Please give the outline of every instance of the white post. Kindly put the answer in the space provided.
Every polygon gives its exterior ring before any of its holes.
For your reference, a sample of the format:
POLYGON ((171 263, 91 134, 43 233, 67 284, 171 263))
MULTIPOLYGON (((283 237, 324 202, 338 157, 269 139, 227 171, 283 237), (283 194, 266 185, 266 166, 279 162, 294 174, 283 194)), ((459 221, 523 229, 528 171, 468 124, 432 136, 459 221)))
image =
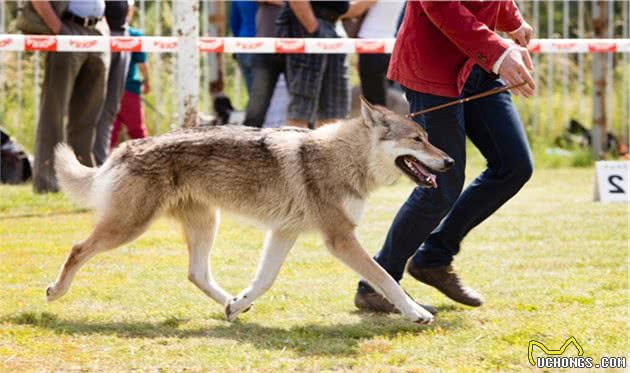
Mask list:
POLYGON ((179 103, 179 124, 183 127, 192 127, 198 125, 199 82, 199 53, 197 44, 199 36, 199 4, 198 0, 179 0, 173 2, 176 12, 176 19, 175 26, 178 39, 178 49, 177 54, 178 58, 177 69, 177 84, 179 103))

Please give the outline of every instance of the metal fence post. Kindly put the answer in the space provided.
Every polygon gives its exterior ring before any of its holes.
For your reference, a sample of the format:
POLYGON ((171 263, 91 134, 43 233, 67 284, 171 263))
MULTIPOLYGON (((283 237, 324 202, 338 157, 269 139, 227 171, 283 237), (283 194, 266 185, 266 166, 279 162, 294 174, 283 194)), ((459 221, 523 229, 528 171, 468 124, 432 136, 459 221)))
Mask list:
MULTIPOLYGON (((3 70, 4 62, 4 56, 2 52, 0 52, 0 97, 6 97, 6 93, 4 87, 4 68, 3 70)), ((0 1, 0 34, 3 34, 5 32, 5 28, 6 16, 5 17, 6 8, 5 1, 0 1)), ((6 109, 5 104, 5 100, 0 100, 0 111, 4 113, 6 109)), ((1 162, 2 156, 0 151, 0 174, 1 172, 1 162)))
MULTIPOLYGON (((624 53, 622 59, 623 63, 622 74, 622 80, 623 84, 622 89, 622 122, 620 127, 622 140, 626 145, 630 144, 630 80, 628 77, 628 70, 630 67, 630 53, 624 53)), ((622 10, 623 19, 622 34, 623 38, 630 38, 630 7, 628 2, 624 0, 622 10)))
POLYGON ((146 14, 145 0, 140 0, 139 3, 139 16, 140 28, 144 34, 145 32, 146 34, 145 23, 145 12, 146 14))
MULTIPOLYGON (((162 66, 162 54, 158 53, 155 57, 155 68, 154 70, 158 76, 152 81, 156 82, 154 84, 155 91, 154 91, 156 107, 158 108, 162 108, 161 92, 162 66)), ((161 0, 156 0, 155 4, 156 14, 156 19, 155 34, 158 36, 162 36, 162 29, 161 4, 161 0)), ((156 122, 155 130, 157 136, 161 131, 161 120, 162 118, 158 116, 159 119, 156 122)))
MULTIPOLYGON (((569 92, 568 86, 569 84, 569 69, 570 65, 571 57, 569 53, 564 53, 563 56, 562 81, 562 95, 563 93, 562 102, 564 107, 561 126, 565 126, 568 122, 570 117, 569 104, 569 98, 568 100, 569 92)), ((569 0, 563 0, 562 20, 563 24, 562 33, 562 37, 566 39, 569 37, 569 23, 570 17, 569 0)))
MULTIPOLYGON (((604 143, 606 136, 607 113, 606 112, 606 91, 607 65, 605 60, 606 56, 601 53, 595 53, 593 57, 592 73, 593 85, 593 117, 592 140, 592 150, 594 155, 599 158, 603 155, 604 143)), ((603 38, 607 33, 607 23, 606 0, 599 0, 592 3, 592 7, 593 27, 596 38, 603 38)))
MULTIPOLYGON (((201 90, 202 104, 201 108, 203 113, 209 113, 209 104, 210 100, 209 93, 209 69, 210 63, 209 58, 209 54, 205 53, 201 58, 202 64, 202 81, 201 90)), ((201 24, 201 28, 202 36, 208 36, 209 32, 208 7, 208 0, 202 0, 201 24)))
MULTIPOLYGON (((6 97, 5 87, 4 70, 5 61, 4 60, 4 53, 0 51, 0 97, 6 97)), ((0 1, 0 33, 5 33, 6 15, 6 5, 5 1, 0 1)), ((5 110, 4 100, 2 100, 0 110, 4 112, 5 110)))
MULTIPOLYGON (((533 122, 533 132, 538 135, 539 131, 539 113, 540 99, 539 101, 540 93, 540 74, 534 74, 535 84, 538 88, 535 94, 534 99, 533 122)), ((533 4, 533 25, 534 31, 537 35, 541 35, 540 26, 540 9, 539 2, 535 1, 533 4)), ((536 53, 534 56, 534 64, 537 69, 540 65, 540 54, 536 53)))
MULTIPOLYGON (((547 54, 547 64, 548 62, 547 71, 547 103, 548 107, 547 109, 548 117, 542 131, 543 136, 547 136, 549 133, 549 126, 553 124, 553 97, 554 65, 554 54, 547 54)), ((548 0, 547 5, 547 32, 548 38, 554 38, 554 4, 553 0, 548 0)))
MULTIPOLYGON (((615 108, 614 104, 616 100, 615 100, 613 88, 614 88, 615 73, 613 63, 614 53, 606 53, 607 69, 607 79, 606 94, 608 98, 606 103, 607 107, 607 118, 606 128, 613 130, 615 126, 612 121, 614 116, 615 108)), ((615 17, 613 9, 615 1, 607 1, 607 13, 608 11, 607 20, 607 38, 614 38, 614 31, 615 17)))
MULTIPOLYGON (((584 84, 584 56, 581 52, 578 57, 578 67, 577 76, 578 80, 577 85, 578 100, 577 98, 578 109, 577 114, 579 118, 583 118, 584 112, 583 97, 585 93, 584 84)), ((584 38, 585 34, 584 9, 584 1, 578 1, 578 17, 577 21, 578 33, 578 38, 584 38)))

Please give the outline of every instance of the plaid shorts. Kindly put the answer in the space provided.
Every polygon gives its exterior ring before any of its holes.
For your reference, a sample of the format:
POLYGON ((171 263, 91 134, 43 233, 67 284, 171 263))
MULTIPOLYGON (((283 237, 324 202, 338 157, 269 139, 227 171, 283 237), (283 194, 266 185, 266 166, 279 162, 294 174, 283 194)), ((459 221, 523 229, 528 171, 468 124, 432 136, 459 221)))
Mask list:
MULTIPOLYGON (((287 118, 295 120, 303 120, 313 124, 319 121, 334 119, 345 118, 349 111, 349 85, 347 60, 345 54, 287 54, 286 74, 289 99, 287 118)), ((305 30, 294 17, 289 17, 283 22, 278 24, 278 32, 281 37, 293 37, 298 38, 305 37, 305 30)), ((317 37, 338 37, 332 24, 319 18, 320 28, 317 37)))

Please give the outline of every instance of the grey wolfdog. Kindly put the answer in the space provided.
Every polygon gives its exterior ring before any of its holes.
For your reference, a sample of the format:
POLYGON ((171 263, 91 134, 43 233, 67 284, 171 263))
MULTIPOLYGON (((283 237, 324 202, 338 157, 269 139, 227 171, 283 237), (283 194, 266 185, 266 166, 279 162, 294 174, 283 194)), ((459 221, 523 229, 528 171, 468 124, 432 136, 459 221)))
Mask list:
POLYGON ((344 120, 313 130, 288 127, 276 129, 255 129, 239 126, 207 127, 178 130, 160 136, 126 142, 116 149, 100 168, 89 168, 80 164, 70 148, 62 144, 56 150, 56 172, 63 192, 75 202, 96 209, 96 224, 89 238, 73 246, 56 280, 46 291, 47 301, 55 300, 67 292, 78 269, 95 255, 118 247, 140 236, 160 212, 165 212, 181 222, 189 251, 189 278, 201 291, 224 307, 226 318, 231 321, 250 308, 254 300, 270 288, 298 235, 306 231, 319 231, 332 254, 358 273, 388 299, 411 321, 422 324, 433 322, 432 315, 409 297, 389 275, 363 250, 354 233, 369 193, 380 186, 391 184, 403 173, 421 187, 437 187, 434 173, 446 171, 454 162, 449 156, 429 143, 426 132, 415 123, 382 107, 372 106, 364 100, 359 118, 344 120), (259 222, 268 230, 256 276, 250 286, 234 297, 221 288, 210 273, 209 256, 219 221, 219 208, 259 222))

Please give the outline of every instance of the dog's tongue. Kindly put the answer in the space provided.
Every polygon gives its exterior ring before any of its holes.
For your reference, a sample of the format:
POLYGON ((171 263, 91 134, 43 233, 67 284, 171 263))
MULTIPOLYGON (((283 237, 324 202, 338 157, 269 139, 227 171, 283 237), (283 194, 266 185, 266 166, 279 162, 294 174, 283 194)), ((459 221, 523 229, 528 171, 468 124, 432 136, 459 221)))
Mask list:
POLYGON ((429 172, 422 165, 417 162, 413 162, 414 167, 419 174, 423 176, 420 178, 422 178, 434 188, 438 188, 437 187, 436 175, 433 174, 429 172))

